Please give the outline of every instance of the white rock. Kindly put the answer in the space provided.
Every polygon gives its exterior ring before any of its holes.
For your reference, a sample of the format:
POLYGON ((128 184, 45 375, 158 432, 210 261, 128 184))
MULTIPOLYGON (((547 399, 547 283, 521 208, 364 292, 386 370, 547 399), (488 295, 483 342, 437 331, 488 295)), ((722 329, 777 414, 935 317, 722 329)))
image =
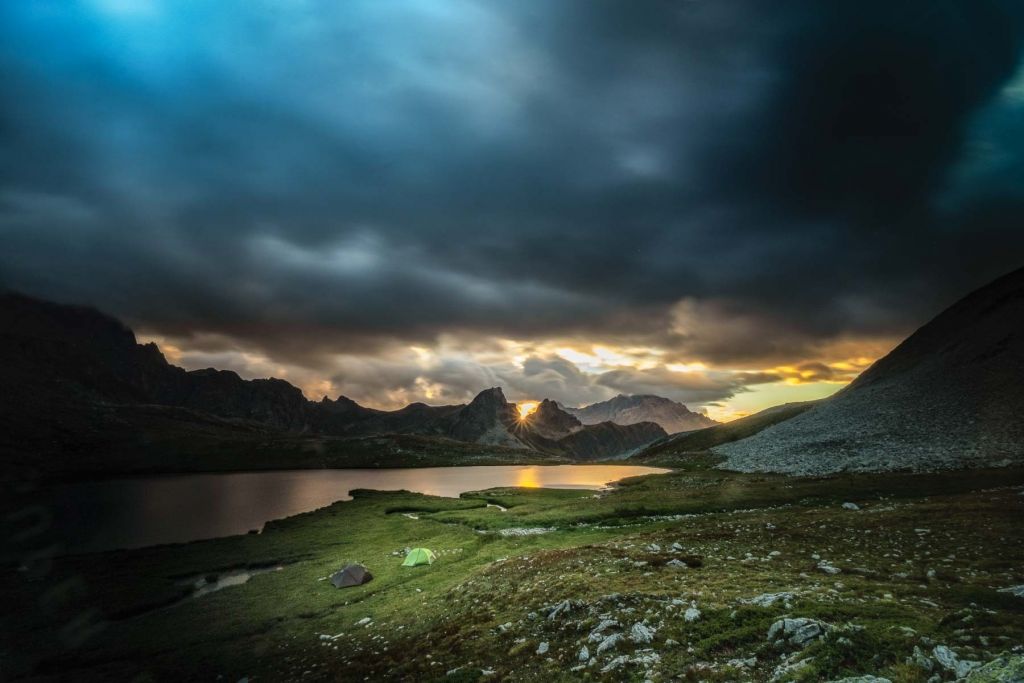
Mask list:
MULTIPOLYGON (((842 505, 843 509, 855 511, 860 510, 860 508, 857 504, 850 502, 844 502, 842 505)), ((847 679, 850 680, 855 680, 853 679, 847 679)))
POLYGON ((597 648, 596 653, 598 656, 605 652, 614 648, 624 639, 622 634, 617 633, 609 636, 603 640, 597 648))
POLYGON ((553 620, 560 616, 569 612, 574 608, 574 604, 570 600, 566 599, 554 605, 547 607, 548 613, 547 617, 549 620, 553 620))
POLYGON ((578 654, 578 660, 581 662, 585 662, 589 661, 590 657, 589 650, 585 644, 580 650, 578 654))
POLYGON ((833 575, 841 573, 841 569, 833 565, 826 560, 820 560, 817 566, 819 570, 827 574, 833 575))
POLYGON ((646 644, 652 642, 654 635, 654 631, 644 624, 640 622, 633 624, 630 633, 630 638, 635 642, 639 644, 646 644))
POLYGON ((744 658, 736 658, 728 660, 727 665, 734 668, 751 668, 757 665, 757 657, 744 658))
POLYGON ((536 651, 536 655, 542 655, 546 654, 549 650, 549 643, 546 641, 542 641, 539 645, 536 651))
POLYGON ((683 616, 686 622, 691 623, 700 619, 701 615, 700 610, 695 607, 691 606, 685 612, 683 616))
POLYGON ((766 593, 748 599, 740 600, 741 603, 762 607, 770 607, 777 602, 781 602, 788 607, 790 603, 796 596, 790 592, 779 592, 777 593, 766 593))
POLYGON ((626 655, 621 655, 613 659, 601 669, 602 674, 615 670, 629 662, 629 657, 626 655))

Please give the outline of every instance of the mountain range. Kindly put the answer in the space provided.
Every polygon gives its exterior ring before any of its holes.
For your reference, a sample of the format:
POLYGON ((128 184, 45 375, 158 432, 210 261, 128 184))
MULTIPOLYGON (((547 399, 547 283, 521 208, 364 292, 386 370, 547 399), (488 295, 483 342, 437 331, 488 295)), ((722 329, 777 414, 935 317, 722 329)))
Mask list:
POLYGON ((927 470, 1024 463, 1024 269, 1020 269, 972 293, 930 321, 836 395, 820 401, 779 406, 722 426, 674 401, 654 396, 621 396, 581 408, 567 408, 547 399, 525 418, 498 386, 483 390, 469 404, 437 406, 415 403, 394 411, 373 410, 345 397, 310 402, 298 388, 281 379, 244 380, 234 372, 211 369, 188 371, 170 364, 154 344, 138 344, 131 330, 115 319, 90 308, 49 303, 14 293, 0 294, 0 434, 0 461, 5 467, 46 469, 51 474, 286 467, 407 466, 411 464, 588 461, 631 457, 645 462, 697 453, 716 455, 728 469, 814 475, 843 471, 927 470))
POLYGON ((603 422, 611 422, 621 425, 628 425, 644 422, 654 422, 658 424, 670 434, 674 433, 692 431, 714 426, 720 423, 701 413, 692 411, 682 404, 663 397, 651 395, 634 395, 628 396, 620 394, 611 399, 579 408, 562 407, 565 411, 578 418, 583 425, 591 425, 603 422))
MULTIPOLYGON (((655 422, 634 420, 625 425, 602 422, 583 423, 548 399, 525 419, 497 386, 480 392, 469 404, 438 406, 415 403, 391 412, 365 407, 346 397, 309 401, 298 388, 281 379, 244 380, 234 372, 212 369, 188 371, 168 363, 155 344, 138 344, 132 331, 117 320, 90 308, 49 303, 15 293, 0 294, 0 351, 8 361, 0 367, 0 379, 5 389, 0 400, 0 454, 15 455, 79 452, 86 461, 111 447, 106 438, 129 433, 131 442, 144 445, 152 441, 153 422, 159 422, 159 441, 170 431, 207 436, 213 431, 223 443, 239 438, 271 438, 282 435, 305 439, 303 448, 315 442, 316 437, 362 438, 384 435, 411 435, 444 443, 474 444, 486 449, 529 451, 574 460, 597 460, 624 455, 667 435, 655 422)), ((177 440, 178 448, 189 449, 187 437, 177 440)))

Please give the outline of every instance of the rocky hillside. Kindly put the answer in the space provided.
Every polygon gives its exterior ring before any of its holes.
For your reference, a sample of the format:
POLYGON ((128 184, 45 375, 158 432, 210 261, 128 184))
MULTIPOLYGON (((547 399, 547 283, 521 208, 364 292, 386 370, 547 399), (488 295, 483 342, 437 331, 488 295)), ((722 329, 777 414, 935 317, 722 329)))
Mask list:
POLYGON ((611 422, 603 422, 596 425, 587 425, 583 429, 561 439, 557 443, 561 451, 576 460, 600 460, 626 457, 642 447, 666 436, 666 432, 658 425, 652 422, 644 422, 627 425, 621 425, 611 422))
POLYGON ((567 412, 573 415, 586 425, 609 421, 621 425, 628 425, 643 422, 653 422, 659 424, 668 434, 707 428, 719 423, 702 414, 690 410, 684 405, 666 398, 650 395, 638 395, 626 396, 621 394, 611 399, 579 408, 562 408, 567 412))
POLYGON ((459 441, 510 446, 525 446, 525 443, 516 438, 512 433, 519 421, 519 414, 515 404, 507 401, 501 388, 495 387, 479 393, 472 402, 457 413, 447 433, 450 437, 459 441))
POLYGON ((671 435, 666 438, 654 443, 632 457, 637 460, 649 461, 667 457, 682 456, 698 453, 704 453, 713 447, 747 438, 771 426, 792 418, 810 409, 816 404, 815 400, 804 402, 794 402, 772 407, 751 415, 705 429, 691 432, 671 435))
POLYGON ((749 438, 713 449, 727 456, 726 467, 744 471, 774 471, 806 475, 842 471, 931 470, 968 467, 1001 466, 1024 462, 1024 323, 1024 269, 1014 272, 970 294, 925 325, 840 392, 801 415, 764 430, 749 438))
POLYGON ((542 437, 553 440, 558 440, 577 432, 584 428, 582 423, 577 418, 561 409, 556 402, 549 399, 544 399, 533 413, 527 416, 526 421, 532 429, 542 437))

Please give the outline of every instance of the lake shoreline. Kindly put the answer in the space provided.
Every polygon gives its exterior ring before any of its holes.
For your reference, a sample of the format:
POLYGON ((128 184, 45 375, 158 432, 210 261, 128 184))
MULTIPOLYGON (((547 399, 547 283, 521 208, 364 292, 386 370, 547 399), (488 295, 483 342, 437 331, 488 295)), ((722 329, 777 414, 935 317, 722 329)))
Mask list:
POLYGON ((109 478, 57 483, 39 487, 30 495, 33 504, 46 506, 61 555, 135 549, 259 533, 267 524, 352 499, 355 491, 377 491, 383 494, 409 493, 456 499, 467 493, 515 487, 598 491, 615 482, 637 476, 669 473, 670 469, 636 465, 608 464, 580 465, 478 465, 444 468, 397 468, 295 469, 218 473, 195 473, 109 478))
POLYGON ((603 668, 625 655, 627 667, 653 649, 660 673, 686 671, 713 663, 734 680, 769 680, 778 660, 777 647, 764 639, 774 623, 786 616, 818 620, 838 632, 805 650, 811 680, 830 680, 865 671, 915 683, 925 678, 896 678, 921 642, 953 646, 962 657, 986 663, 1024 635, 1024 612, 1006 587, 1019 584, 1024 468, 932 474, 841 475, 816 479, 680 468, 668 474, 628 479, 601 496, 582 490, 499 488, 460 498, 361 490, 352 499, 268 523, 262 533, 53 559, 45 575, 0 574, 0 590, 20 619, 9 670, 28 677, 59 671, 84 681, 119 679, 238 680, 246 676, 270 680, 434 680, 457 668, 497 675, 559 680, 577 663, 582 641, 608 616, 625 635, 613 652, 591 652, 603 668), (70 579, 90 588, 76 609, 96 609, 106 625, 81 646, 68 647, 55 636, 64 622, 34 608, 52 586, 70 579), (221 577, 248 567, 287 566, 158 611, 191 591, 181 577, 221 577), (366 565, 375 579, 365 586, 338 591, 324 577, 350 561, 366 565), (402 568, 402 553, 408 547, 428 547, 439 557, 432 567, 402 568), (654 638, 642 644, 627 638, 649 613, 654 638), (826 656, 840 636, 854 639, 841 660, 826 656), (971 615, 973 622, 950 620, 949 614, 971 615), (740 660, 753 662, 741 672, 731 669, 740 660), (533 655, 546 642, 553 655, 533 655), (566 607, 552 619, 546 616, 560 604, 566 607), (960 638, 969 622, 969 643, 960 638))

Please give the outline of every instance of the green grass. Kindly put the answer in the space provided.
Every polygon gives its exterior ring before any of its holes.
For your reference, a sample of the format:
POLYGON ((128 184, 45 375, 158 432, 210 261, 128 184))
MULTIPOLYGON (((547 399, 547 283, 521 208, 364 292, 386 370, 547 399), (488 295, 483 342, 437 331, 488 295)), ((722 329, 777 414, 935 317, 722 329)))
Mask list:
POLYGON ((1024 583, 1023 469, 927 474, 846 475, 817 480, 730 473, 692 465, 669 474, 627 480, 610 492, 500 488, 447 499, 408 493, 354 492, 354 500, 269 524, 263 533, 183 545, 60 559, 39 582, 17 572, 3 572, 0 587, 6 613, 0 671, 12 678, 69 672, 75 680, 280 680, 601 680, 669 680, 767 680, 791 647, 777 648, 765 639, 769 625, 783 616, 816 618, 837 629, 802 652, 811 662, 786 680, 824 680, 868 672, 906 683, 925 680, 919 668, 905 664, 915 646, 944 643, 967 659, 984 660, 1024 641, 1024 601, 996 589, 1024 583), (588 635, 607 616, 626 628, 643 621, 656 630, 651 647, 661 659, 647 669, 634 663, 604 675, 599 672, 617 654, 632 655, 643 647, 627 641, 591 666, 573 670, 588 635), (175 604, 188 592, 181 580, 241 567, 276 565, 284 569, 256 575, 244 584, 175 604), (339 591, 322 579, 350 560, 367 564, 376 578, 364 586, 339 591), (68 639, 66 624, 94 609, 109 623, 81 644, 68 639), (431 567, 402 568, 401 549, 428 546, 439 556, 431 567), (742 601, 779 590, 794 593, 791 603, 760 607, 742 601), (548 620, 543 608, 567 599, 574 602, 567 614, 548 620), (502 536, 502 529, 554 528, 540 535, 502 536), (835 576, 821 572, 815 554, 843 571, 835 576), (728 660, 757 657, 752 668, 729 667, 728 660), (692 602, 702 614, 689 623, 681 615, 692 602), (844 510, 844 501, 858 502, 861 511, 844 510), (548 654, 536 655, 540 642, 549 643, 548 654), (370 627, 354 625, 369 616, 370 627))

